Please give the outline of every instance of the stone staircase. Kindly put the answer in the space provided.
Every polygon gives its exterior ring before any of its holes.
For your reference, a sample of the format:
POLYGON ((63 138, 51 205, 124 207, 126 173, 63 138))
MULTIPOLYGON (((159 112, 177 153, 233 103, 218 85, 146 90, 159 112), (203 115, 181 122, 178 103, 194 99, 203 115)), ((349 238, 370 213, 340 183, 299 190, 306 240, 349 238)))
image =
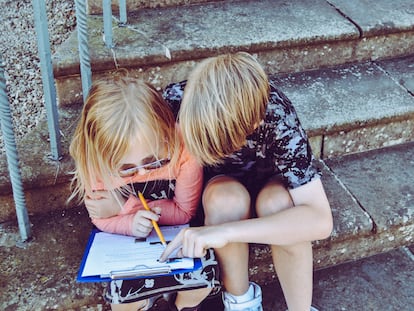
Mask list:
MULTIPOLYGON (((383 0, 350 1, 328 0, 271 1, 199 1, 181 0, 147 1, 129 0, 128 25, 120 28, 115 20, 113 24, 114 47, 107 50, 102 41, 102 19, 98 0, 89 0, 89 38, 93 78, 110 75, 119 68, 128 68, 133 76, 141 77, 161 89, 168 83, 185 79, 193 66, 201 59, 222 53, 243 50, 256 55, 272 79, 276 81, 294 103, 302 123, 310 138, 313 150, 324 173, 323 181, 333 210, 334 230, 331 238, 315 243, 315 268, 322 268, 361 258, 414 242, 414 3, 410 0, 387 1, 383 0), (141 3, 152 3, 147 8, 141 3)), ((61 45, 53 57, 55 79, 58 93, 60 121, 65 157, 58 163, 48 159, 48 134, 45 122, 26 137, 18 147, 29 215, 34 215, 71 208, 73 203, 66 205, 72 164, 67 152, 72 132, 76 123, 82 99, 77 48, 77 36, 74 32, 71 37, 61 45)), ((251 278, 261 284, 275 279, 268 247, 254 244, 251 249, 251 278)), ((15 219, 14 204, 4 156, 0 156, 0 222, 15 219)))

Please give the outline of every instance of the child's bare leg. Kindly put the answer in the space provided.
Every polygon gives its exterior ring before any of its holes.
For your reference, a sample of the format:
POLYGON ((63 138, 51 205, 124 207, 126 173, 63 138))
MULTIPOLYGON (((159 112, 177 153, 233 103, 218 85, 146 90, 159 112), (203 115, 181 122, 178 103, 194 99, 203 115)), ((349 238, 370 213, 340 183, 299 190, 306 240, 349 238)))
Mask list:
POLYGON ((185 291, 181 291, 177 292, 177 295, 175 300, 175 304, 178 310, 180 310, 185 307, 193 307, 199 305, 208 295, 212 289, 210 288, 203 288, 199 289, 185 291))
MULTIPOLYGON (((310 242, 306 241, 299 244, 282 246, 274 245, 271 246, 274 265, 285 296, 286 302, 290 311, 301 310, 309 310, 312 299, 313 270, 312 253, 312 246, 310 242)), ((276 182, 270 182, 260 193, 256 203, 256 207, 259 217, 277 213, 285 209, 293 207, 293 203, 289 193, 282 185, 276 182)))
MULTIPOLYGON (((203 203, 205 214, 205 225, 213 225, 250 218, 250 197, 247 191, 242 184, 231 178, 225 176, 216 177, 208 183, 203 195, 203 203)), ((249 289, 248 263, 249 251, 247 243, 231 243, 226 246, 215 250, 221 269, 222 278, 226 291, 234 295, 242 295, 249 289)))
POLYGON ((272 256, 276 271, 281 284, 289 311, 304 310, 310 310, 311 303, 312 299, 313 281, 312 247, 310 242, 302 242, 304 243, 284 247, 272 246, 272 256))

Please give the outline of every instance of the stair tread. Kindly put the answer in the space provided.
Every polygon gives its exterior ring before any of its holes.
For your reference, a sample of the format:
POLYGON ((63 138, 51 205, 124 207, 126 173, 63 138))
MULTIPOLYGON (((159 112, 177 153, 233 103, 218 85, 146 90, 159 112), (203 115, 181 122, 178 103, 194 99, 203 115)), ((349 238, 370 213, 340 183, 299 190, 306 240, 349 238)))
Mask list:
POLYGON ((407 222, 413 223, 414 217, 414 186, 412 182, 414 179, 414 143, 412 142, 391 147, 379 149, 367 152, 343 156, 325 160, 326 164, 349 191, 354 196, 356 200, 371 217, 374 222, 377 231, 385 231, 390 227, 403 225, 407 222))
POLYGON ((373 0, 365 1, 352 1, 330 0, 329 2, 334 6, 345 16, 354 23, 361 29, 363 37, 378 35, 388 33, 413 29, 414 17, 414 6, 412 0, 400 0, 396 2, 384 0, 377 1, 373 0))
MULTIPOLYGON (((371 149, 404 142, 414 140, 414 134, 411 129, 414 124, 414 77, 410 71, 414 60, 414 56, 378 62, 367 62, 343 65, 325 69, 288 74, 269 75, 286 94, 292 100, 302 124, 311 139, 315 138, 317 142, 325 144, 322 155, 316 148, 323 148, 316 145, 314 151, 317 156, 330 157, 346 153, 358 152, 371 149)), ((47 127, 44 120, 35 131, 27 135, 20 148, 41 143, 38 147, 28 147, 36 151, 34 155, 23 150, 19 153, 24 168, 31 168, 24 172, 23 177, 27 184, 31 179, 31 187, 39 187, 38 177, 48 175, 54 175, 54 168, 41 168, 50 165, 50 161, 46 161, 48 156, 47 127)), ((63 133, 63 152, 67 155, 68 146, 81 106, 64 106, 59 109, 60 126, 63 133)), ((70 166, 69 160, 64 158, 62 168, 56 176, 64 180, 69 180, 65 172, 70 166)), ((10 188, 5 165, 1 165, 4 171, 3 178, 0 178, 0 189, 10 188)), ((57 182, 55 177, 52 182, 57 182)))
MULTIPOLYGON (((157 65, 170 62, 164 49, 169 48, 173 61, 196 59, 229 50, 246 49, 252 52, 263 50, 289 48, 297 46, 305 46, 310 50, 315 43, 326 43, 325 56, 334 57, 336 52, 328 46, 334 42, 344 42, 343 59, 351 58, 357 41, 364 37, 410 31, 414 30, 414 17, 412 5, 408 1, 400 0, 401 6, 385 0, 344 3, 338 1, 329 3, 321 0, 282 2, 276 4, 271 0, 263 1, 223 1, 186 6, 139 10, 135 12, 129 12, 128 27, 118 27, 114 21, 113 28, 114 50, 119 66, 142 66, 157 65), (389 8, 389 10, 376 10, 371 14, 363 14, 372 6, 389 8)), ((115 68, 112 52, 103 46, 102 37, 102 16, 89 16, 89 41, 94 70, 115 68)), ((75 32, 58 50, 54 56, 55 76, 78 73, 78 55, 72 51, 77 45, 77 36, 75 32)), ((369 54, 378 51, 364 51, 369 54)))
POLYGON ((378 123, 378 120, 387 120, 402 118, 406 115, 414 115, 414 97, 408 92, 413 92, 414 88, 406 89, 400 82, 403 76, 407 76, 407 80, 414 84, 414 77, 407 67, 401 65, 414 62, 414 57, 393 60, 394 70, 388 73, 388 67, 381 62, 367 62, 338 66, 326 69, 283 75, 276 75, 272 77, 295 105, 303 125, 308 132, 317 133, 337 132, 354 128, 359 124, 366 126, 378 123))

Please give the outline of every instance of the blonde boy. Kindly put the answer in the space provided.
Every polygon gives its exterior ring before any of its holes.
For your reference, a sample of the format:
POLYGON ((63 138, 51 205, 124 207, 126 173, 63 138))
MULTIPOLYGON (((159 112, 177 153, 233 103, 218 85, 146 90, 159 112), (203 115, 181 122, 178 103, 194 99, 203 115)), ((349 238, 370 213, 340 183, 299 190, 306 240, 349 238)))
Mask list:
POLYGON ((205 185, 202 200, 205 216, 205 227, 186 229, 169 245, 160 260, 165 260, 174 249, 180 248, 183 255, 193 257, 203 256, 208 248, 214 248, 220 263, 224 287, 223 302, 226 310, 262 310, 260 286, 248 280, 248 243, 265 243, 271 246, 274 265, 290 311, 316 310, 311 307, 312 295, 312 250, 311 241, 327 238, 332 230, 332 217, 330 207, 320 179, 320 173, 313 163, 313 158, 306 134, 289 99, 269 81, 263 69, 254 57, 246 53, 222 55, 202 61, 194 70, 186 83, 173 84, 168 87, 164 95, 170 102, 178 104, 182 100, 179 115, 179 123, 185 144, 189 151, 205 167, 205 185))

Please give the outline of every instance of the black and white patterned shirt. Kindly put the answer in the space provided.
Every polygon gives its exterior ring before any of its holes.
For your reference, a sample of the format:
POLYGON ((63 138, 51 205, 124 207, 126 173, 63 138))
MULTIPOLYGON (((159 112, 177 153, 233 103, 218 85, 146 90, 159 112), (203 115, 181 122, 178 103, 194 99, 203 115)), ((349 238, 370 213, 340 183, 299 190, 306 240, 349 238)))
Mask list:
MULTIPOLYGON (((320 177, 320 172, 313 162, 313 156, 306 133, 302 127, 292 103, 274 84, 270 81, 270 94, 265 117, 255 131, 247 137, 247 143, 239 150, 224 159, 223 164, 206 168, 206 176, 210 177, 215 175, 222 174, 232 176, 238 179, 254 180, 266 180, 273 176, 280 175, 288 188, 293 189, 305 184, 314 179, 320 177)), ((163 96, 171 106, 176 116, 182 99, 186 81, 168 85, 164 91, 163 96)))

